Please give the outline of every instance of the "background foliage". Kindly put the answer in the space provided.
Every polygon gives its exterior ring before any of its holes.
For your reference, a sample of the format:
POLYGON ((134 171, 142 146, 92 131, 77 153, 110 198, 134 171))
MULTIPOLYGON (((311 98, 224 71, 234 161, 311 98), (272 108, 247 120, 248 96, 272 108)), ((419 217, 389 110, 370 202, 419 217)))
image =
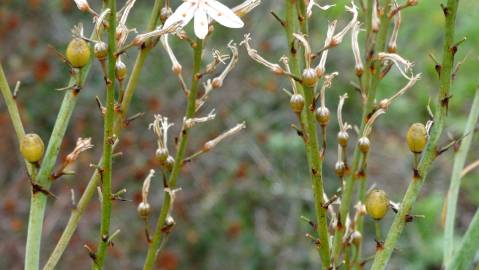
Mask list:
MULTIPOLYGON (((184 169, 178 185, 183 188, 175 202, 174 216, 178 224, 158 262, 159 269, 313 269, 319 259, 310 242, 303 236, 312 229, 298 218, 313 215, 311 190, 302 142, 290 125, 296 119, 289 109, 288 98, 281 89, 288 86, 287 81, 272 75, 251 61, 242 47, 238 66, 227 79, 223 88, 212 95, 207 109, 216 108, 220 117, 200 133, 194 133, 190 147, 191 153, 206 140, 239 121, 246 120, 248 127, 246 131, 190 164, 184 169)), ((67 83, 68 70, 48 47, 49 43, 62 52, 70 39, 70 27, 82 20, 88 33, 92 28, 88 16, 77 11, 72 0, 3 0, 0 5, 0 57, 11 85, 20 80, 22 84, 18 99, 26 130, 38 132, 46 142, 61 101, 61 95, 53 89, 63 87, 67 83)), ((145 112, 145 117, 134 121, 124 134, 119 150, 124 154, 114 162, 113 189, 128 188, 127 197, 135 202, 114 202, 112 229, 122 229, 108 260, 109 269, 136 269, 143 262, 146 246, 142 221, 137 217, 136 204, 140 199, 141 184, 149 169, 158 167, 153 158, 157 140, 147 128, 155 113, 164 114, 176 123, 177 132, 184 105, 184 96, 171 73, 169 61, 161 48, 157 46, 149 56, 130 112, 145 112)), ((433 63, 428 54, 441 55, 443 13, 437 1, 420 1, 417 7, 402 12, 403 23, 400 31, 398 49, 402 56, 416 63, 414 71, 423 73, 422 79, 408 94, 397 101, 376 125, 369 163, 370 182, 386 190, 394 202, 401 199, 410 177, 411 157, 405 143, 405 134, 410 123, 427 120, 426 105, 430 96, 435 95, 438 83, 433 63)), ((92 137, 96 148, 80 156, 75 176, 62 178, 52 188, 58 199, 49 203, 44 230, 43 260, 51 251, 65 224, 71 207, 70 188, 80 194, 93 170, 89 165, 97 160, 101 153, 102 123, 95 102, 95 96, 104 94, 104 85, 99 65, 95 63, 72 119, 61 152, 66 153, 73 148, 77 137, 92 137)), ((0 269, 22 269, 28 210, 29 187, 24 168, 16 148, 17 143, 3 101, 0 105, 0 255, 0 269)), ((426 216, 408 225, 389 269, 439 269, 441 264, 442 240, 441 210, 450 175, 453 155, 451 151, 440 157, 435 163, 420 199, 414 208, 414 213, 426 216)), ((454 83, 446 131, 453 136, 460 135, 478 79, 477 74, 479 37, 477 18, 479 6, 475 1, 462 1, 459 9, 457 37, 467 36, 468 40, 460 49, 458 60, 469 54, 454 83)), ((218 26, 208 47, 227 52, 226 44, 231 38, 239 43, 244 33, 251 32, 255 45, 271 59, 278 59, 286 49, 284 34, 279 24, 269 14, 270 9, 282 15, 282 0, 264 0, 261 6, 246 18, 246 27, 238 31, 231 31, 218 26)), ((339 95, 347 92, 351 98, 346 101, 345 120, 356 125, 360 117, 358 96, 350 82, 354 80, 354 62, 349 42, 345 40, 340 47, 331 51, 327 69, 340 71, 340 75, 327 95, 327 103, 331 109, 336 107, 339 95)), ((94 245, 99 225, 99 204, 96 199, 90 206, 58 268, 89 269, 88 253, 82 247, 86 242, 94 245)), ((477 170, 463 179, 458 211, 458 233, 462 233, 479 203, 477 170)), ((336 7, 315 17, 311 24, 311 41, 317 51, 322 45, 328 20, 337 19, 343 25, 349 18, 344 11, 345 1, 336 1, 336 7)), ((325 168, 326 189, 330 194, 339 186, 333 170, 336 159, 336 147, 330 139, 326 154, 327 164, 325 168)), ((153 1, 139 1, 128 20, 142 32, 153 1)), ((162 192, 161 176, 157 175, 153 180, 150 201, 156 217, 160 208, 162 192)), ((379 90, 379 97, 388 97, 404 83, 398 75, 388 77, 379 90)), ((186 69, 192 52, 186 43, 172 40, 172 45, 186 69)), ((477 160, 479 143, 476 134, 468 161, 477 160)), ((338 126, 334 121, 329 127, 329 136, 334 138, 338 126)), ((366 231, 372 236, 374 232, 371 220, 366 218, 366 231)), ((375 243, 367 242, 365 254, 373 254, 375 243)), ((125 60, 130 63, 136 55, 132 50, 125 60)), ((383 227, 389 226, 393 214, 389 213, 383 227)), ((94 8, 101 1, 90 1, 94 8)), ((236 1, 223 1, 232 6, 236 1)), ((175 8, 180 1, 172 1, 175 8)))

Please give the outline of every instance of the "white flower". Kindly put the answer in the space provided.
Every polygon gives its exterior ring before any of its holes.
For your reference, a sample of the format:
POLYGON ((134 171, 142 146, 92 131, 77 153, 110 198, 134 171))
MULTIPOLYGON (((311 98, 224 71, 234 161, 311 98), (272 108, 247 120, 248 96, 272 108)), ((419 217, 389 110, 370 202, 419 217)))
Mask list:
POLYGON ((199 39, 204 39, 208 33, 208 29, 209 17, 224 26, 231 28, 241 28, 244 24, 240 18, 230 9, 226 6, 215 0, 185 0, 166 21, 163 27, 169 27, 177 22, 181 22, 183 27, 184 26, 189 23, 194 16, 194 28, 195 34, 199 39))

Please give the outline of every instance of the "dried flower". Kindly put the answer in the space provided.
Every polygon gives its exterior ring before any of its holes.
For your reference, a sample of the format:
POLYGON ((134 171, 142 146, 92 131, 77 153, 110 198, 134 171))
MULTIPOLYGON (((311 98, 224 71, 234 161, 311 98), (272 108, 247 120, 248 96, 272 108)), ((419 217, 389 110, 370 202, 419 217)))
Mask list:
POLYGON ((399 70, 400 72, 406 79, 411 80, 412 78, 413 77, 407 75, 406 73, 410 71, 414 64, 403 58, 399 55, 395 53, 389 53, 381 52, 377 54, 380 61, 392 61, 399 70))
POLYGON ((168 42, 168 34, 166 34, 162 36, 161 35, 160 40, 162 45, 165 50, 166 50, 171 62, 172 62, 172 71, 177 75, 181 74, 182 70, 182 66, 177 59, 170 46, 168 42))
MULTIPOLYGON (((401 23, 401 17, 400 10, 398 10, 396 14, 394 16, 394 20, 393 29, 391 34, 390 39, 388 43, 388 52, 393 53, 395 53, 397 48, 397 41, 399 30, 401 23)), ((394 7, 398 9, 398 5, 396 1, 394 1, 394 7)))
POLYGON ((213 148, 220 142, 226 138, 236 134, 237 133, 243 129, 247 127, 246 126, 245 122, 241 122, 243 123, 238 124, 234 127, 227 131, 221 134, 215 138, 206 142, 203 146, 203 152, 206 152, 212 149, 213 148))
POLYGON ((201 123, 202 123, 215 119, 216 116, 214 108, 207 116, 201 117, 184 119, 183 122, 183 126, 185 129, 189 129, 195 126, 196 124, 201 123))
POLYGON ((358 9, 356 5, 355 6, 354 1, 351 2, 351 7, 346 6, 346 10, 353 14, 353 16, 350 22, 339 32, 335 35, 333 37, 331 41, 334 45, 331 46, 334 46, 338 44, 341 43, 344 37, 351 28, 356 24, 358 16, 358 9))
POLYGON ((362 75, 364 67, 363 65, 359 47, 358 42, 358 36, 360 29, 360 24, 361 23, 357 22, 353 25, 351 36, 351 44, 354 57, 355 61, 355 71, 357 76, 359 77, 362 75))
POLYGON ((77 139, 76 145, 74 149, 71 153, 66 156, 65 160, 67 163, 71 163, 76 160, 78 159, 79 154, 87 150, 92 148, 93 146, 91 143, 91 138, 81 138, 81 137, 77 139))
POLYGON ((78 9, 83 12, 89 12, 91 9, 87 1, 88 0, 74 0, 75 4, 76 4, 78 9))
POLYGON ((241 45, 245 45, 246 48, 249 56, 255 61, 263 65, 271 70, 275 73, 279 75, 281 75, 285 73, 285 72, 278 64, 272 63, 266 60, 258 54, 258 52, 250 46, 249 41, 251 40, 250 35, 249 33, 244 35, 244 40, 239 44, 241 45))
POLYGON ((373 0, 372 13, 371 24, 372 22, 372 30, 373 32, 377 32, 379 31, 380 23, 378 12, 378 4, 377 0, 373 0))
POLYGON ((306 14, 308 18, 311 17, 312 13, 312 10, 314 6, 318 7, 319 9, 323 10, 323 11, 335 6, 334 4, 332 5, 326 5, 322 6, 315 2, 315 0, 310 0, 307 7, 306 12, 306 14))
POLYGON ((333 37, 337 22, 336 19, 328 24, 328 28, 324 45, 325 49, 326 48, 321 54, 321 56, 320 61, 318 65, 315 69, 318 77, 321 77, 325 72, 325 66, 328 54, 328 50, 327 48, 331 47, 331 45, 333 37))
POLYGON ((223 82, 226 77, 229 73, 235 66, 238 61, 238 50, 236 44, 231 41, 227 44, 230 49, 232 53, 231 58, 230 56, 230 61, 226 67, 220 75, 216 77, 212 80, 212 84, 213 88, 220 88, 223 84, 223 82))
POLYGON ((237 16, 242 17, 244 16, 253 10, 253 9, 261 4, 261 0, 247 0, 242 3, 232 8, 232 10, 237 16))
MULTIPOLYGON (((161 155, 162 157, 165 156, 165 158, 160 158, 161 160, 159 161, 164 162, 169 157, 168 154, 167 140, 168 136, 167 133, 169 128, 175 124, 171 123, 168 123, 168 118, 166 117, 161 116, 160 114, 155 114, 157 115, 154 115, 155 120, 149 125, 149 129, 153 129, 153 131, 159 139, 157 140, 158 146, 157 153, 166 153, 165 155, 161 155)), ((157 154, 157 158, 159 158, 158 156, 157 154)))
POLYGON ((194 28, 195 34, 199 39, 204 39, 208 33, 208 23, 209 17, 222 25, 231 28, 240 28, 244 26, 244 24, 240 18, 230 9, 226 6, 215 0, 187 0, 181 4, 169 18, 165 22, 164 27, 167 28, 180 21, 183 28, 188 23, 194 18, 194 28))

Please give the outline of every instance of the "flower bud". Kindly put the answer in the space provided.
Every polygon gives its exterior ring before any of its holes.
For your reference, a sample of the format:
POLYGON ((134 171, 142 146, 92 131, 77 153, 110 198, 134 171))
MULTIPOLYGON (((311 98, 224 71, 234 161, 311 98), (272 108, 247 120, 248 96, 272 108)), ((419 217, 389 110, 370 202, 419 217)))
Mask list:
POLYGON ((365 204, 367 213, 374 219, 377 220, 381 220, 386 214, 389 208, 389 199, 385 191, 377 189, 373 189, 375 190, 370 191, 366 197, 365 204))
POLYGON ((165 219, 164 224, 161 229, 162 232, 166 233, 170 233, 175 225, 176 224, 175 221, 171 215, 168 215, 165 219))
POLYGON ((318 80, 318 77, 314 69, 310 68, 306 69, 305 69, 302 74, 302 83, 307 87, 314 87, 318 80))
POLYGON ((370 146, 370 142, 368 138, 364 136, 358 140, 358 143, 359 149, 362 153, 367 154, 365 153, 369 152, 370 146))
POLYGON ((105 60, 108 54, 108 46, 105 42, 99 41, 94 46, 94 53, 96 57, 99 61, 101 61, 105 60))
POLYGON ((362 239, 362 234, 358 231, 353 231, 353 233, 351 235, 351 243, 357 247, 359 247, 361 245, 362 239))
POLYGON ((338 144, 342 146, 342 147, 346 147, 348 143, 349 138, 349 134, 345 131, 339 131, 337 135, 338 144))
POLYGON ((171 17, 172 12, 171 8, 167 7, 163 7, 160 12, 160 19, 163 24, 166 20, 167 20, 170 15, 171 17))
POLYGON ((115 66, 115 75, 118 81, 121 81, 125 79, 127 75, 128 70, 127 69, 126 65, 119 59, 118 59, 115 66))
POLYGON ((155 159, 161 164, 162 164, 168 159, 169 155, 169 153, 167 149, 165 148, 158 148, 155 153, 155 159))
POLYGON ((20 143, 20 151, 25 160, 26 160, 32 163, 37 162, 43 157, 44 151, 44 144, 41 138, 36 134, 30 133, 31 134, 26 134, 22 139, 20 143))
POLYGON ((170 172, 172 169, 174 165, 175 161, 175 160, 171 155, 169 156, 168 156, 166 160, 163 164, 163 168, 164 167, 166 171, 170 172))
POLYGON ((67 59, 74 68, 81 68, 87 64, 90 58, 90 53, 91 55, 90 49, 88 43, 84 40, 80 38, 75 38, 70 41, 70 42, 67 47, 66 53, 66 57, 67 59))
POLYGON ((146 202, 142 202, 138 205, 137 210, 137 211, 139 215, 142 219, 146 219, 149 216, 150 212, 150 207, 149 203, 146 202))
POLYGON ((336 174, 339 178, 340 177, 344 176, 346 168, 345 163, 342 161, 338 161, 337 163, 336 161, 335 168, 336 174))
POLYGON ((304 105, 305 101, 303 96, 299 94, 293 94, 291 97, 290 102, 290 106, 294 113, 301 113, 304 107, 304 105))
POLYGON ((421 153, 424 149, 425 146, 427 142, 427 133, 426 128, 423 124, 419 123, 414 123, 408 130, 406 138, 408 146, 411 152, 416 153, 421 153))
POLYGON ((315 112, 316 119, 321 126, 326 126, 328 123, 330 118, 330 114, 329 110, 325 107, 318 107, 315 112))

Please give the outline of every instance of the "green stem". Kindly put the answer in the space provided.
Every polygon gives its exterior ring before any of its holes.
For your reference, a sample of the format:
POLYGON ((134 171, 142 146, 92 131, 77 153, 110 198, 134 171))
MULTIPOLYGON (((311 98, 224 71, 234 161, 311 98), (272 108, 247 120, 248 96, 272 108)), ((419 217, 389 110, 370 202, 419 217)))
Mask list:
POLYGON ((310 168, 313 189, 315 210, 317 227, 317 232, 319 236, 320 243, 318 247, 322 262, 322 269, 329 269, 331 265, 330 251, 329 246, 329 239, 327 219, 327 209, 323 207, 324 203, 324 186, 322 174, 322 161, 320 157, 320 153, 316 125, 316 120, 314 114, 315 113, 308 108, 312 108, 314 96, 314 88, 304 86, 304 94, 307 108, 304 112, 306 115, 306 123, 308 138, 306 143, 306 147, 309 148, 311 161, 310 168))
MULTIPOLYGON (((46 270, 50 270, 54 269, 63 254, 77 227, 80 219, 89 203, 96 192, 96 188, 100 179, 100 175, 96 169, 89 181, 87 186, 78 203, 75 209, 73 209, 66 226, 58 242, 43 269, 46 270)), ((135 92, 142 69, 147 56, 151 49, 150 47, 145 47, 140 50, 134 65, 125 91, 124 98, 121 105, 121 115, 115 119, 114 132, 118 138, 124 127, 124 122, 133 96, 135 92)), ((147 31, 152 31, 156 26, 159 16, 159 11, 162 5, 163 0, 156 0, 153 8, 148 26, 147 31)), ((100 169, 103 165, 103 160, 100 160, 97 165, 100 169)))
POLYGON ((440 74, 440 84, 436 110, 434 117, 434 125, 432 128, 425 151, 412 180, 401 203, 399 211, 395 217, 385 241, 384 249, 377 253, 371 269, 374 270, 385 269, 388 262, 399 237, 404 228, 406 221, 406 215, 408 215, 422 187, 428 171, 437 154, 437 143, 442 132, 447 111, 449 95, 449 91, 451 87, 452 79, 451 77, 454 63, 454 54, 458 48, 453 48, 454 44, 455 23, 458 4, 459 0, 449 0, 444 12, 446 20, 445 25, 445 42, 443 50, 443 59, 440 74))
POLYGON ((446 268, 446 270, 469 269, 472 262, 476 253, 479 248, 479 241, 476 240, 479 239, 479 208, 475 214, 464 236, 460 246, 452 258, 449 265, 446 268))
MULTIPOLYGON (((374 61, 374 56, 370 56, 370 50, 376 53, 384 51, 388 32, 389 20, 388 15, 390 8, 390 0, 386 0, 383 4, 384 10, 384 14, 380 19, 380 28, 375 38, 372 29, 371 24, 373 8, 372 9, 373 1, 369 0, 367 8, 366 24, 367 28, 366 53, 366 62, 362 85, 366 87, 363 91, 367 94, 367 98, 363 106, 360 130, 358 134, 362 134, 366 123, 373 110, 376 96, 377 87, 380 80, 380 69, 381 63, 374 61)), ((361 154, 356 143, 353 156, 352 169, 352 174, 346 178, 340 209, 340 223, 344 224, 349 211, 353 195, 354 187, 356 182, 360 182, 360 187, 359 194, 364 195, 358 199, 363 202, 366 185, 366 178, 357 173, 360 166, 361 154)), ((341 239, 343 238, 344 230, 337 230, 334 239, 334 246, 333 253, 335 257, 339 255, 341 247, 341 239)), ((358 256, 361 257, 361 247, 358 247, 358 256)), ((362 219, 360 219, 358 227, 362 227, 362 219)), ((367 160, 367 154, 363 157, 367 160)))
POLYGON ((461 182, 461 173, 464 167, 467 155, 470 149, 475 127, 479 117, 479 92, 477 89, 471 106, 471 110, 465 127, 462 141, 458 150, 455 155, 453 168, 450 185, 447 197, 446 219, 444 237, 444 265, 448 265, 453 255, 454 249, 454 228, 458 196, 461 182))
MULTIPOLYGON (((170 211, 172 201, 171 194, 167 192, 165 192, 162 206, 159 217, 157 221, 155 232, 152 238, 152 240, 148 249, 147 255, 143 270, 152 270, 156 257, 157 251, 160 245, 163 236, 162 229, 168 214, 170 211)), ((186 119, 192 118, 195 114, 196 102, 200 76, 199 75, 201 67, 203 45, 203 41, 201 39, 197 39, 194 49, 194 63, 192 79, 192 85, 188 96, 187 105, 185 116, 186 119)), ((182 135, 181 133, 178 149, 175 158, 175 162, 168 180, 168 186, 171 190, 176 187, 177 179, 182 165, 188 141, 189 133, 189 129, 182 129, 182 135)))
MULTIPOLYGON (((36 178, 36 182, 45 189, 49 188, 51 184, 50 177, 51 173, 54 168, 61 144, 70 120, 74 108, 78 98, 78 92, 75 90, 67 90, 63 100, 53 129, 48 144, 42 163, 36 178)), ((25 261, 25 269, 34 270, 39 269, 39 264, 41 244, 41 238, 45 209, 47 200, 47 196, 40 192, 32 193, 30 207, 28 230, 27 239, 25 261)), ((75 78, 71 77, 69 85, 73 85, 76 83, 82 85, 86 78, 86 72, 83 72, 81 82, 77 83, 75 78)), ((88 70, 90 65, 82 69, 88 70)))
MULTIPOLYGON (((17 136, 18 142, 22 140, 25 135, 24 127, 23 126, 17 105, 15 98, 13 97, 5 75, 3 69, 1 62, 0 64, 0 90, 4 99, 15 131, 17 136)), ((29 162, 25 160, 26 165, 28 174, 34 179, 33 175, 36 168, 29 162)))
MULTIPOLYGON (((317 228, 317 232, 320 242, 318 246, 318 251, 321 258, 323 269, 328 269, 331 264, 331 260, 329 246, 329 237, 327 219, 327 210, 323 207, 324 201, 323 195, 324 193, 324 188, 322 174, 322 162, 320 154, 316 124, 316 120, 314 114, 313 102, 314 98, 314 88, 298 84, 297 91, 305 97, 305 107, 299 120, 302 122, 302 126, 306 128, 307 137, 305 141, 306 153, 313 187, 314 201, 317 228)), ((300 75, 299 61, 297 57, 295 48, 293 48, 294 44, 293 34, 295 30, 295 22, 299 16, 296 15, 301 14, 303 19, 300 23, 300 27, 303 34, 308 35, 308 24, 307 17, 303 15, 306 14, 306 7, 303 1, 296 2, 296 0, 286 0, 286 31, 288 43, 290 50, 290 56, 291 70, 293 74, 300 75), (297 12, 295 15, 295 4, 297 4, 297 12)))
POLYGON ((96 256, 93 265, 93 269, 103 269, 106 255, 106 250, 109 244, 109 233, 111 220, 112 200, 111 190, 112 188, 112 160, 113 144, 115 140, 113 131, 115 98, 115 72, 116 58, 115 54, 116 48, 116 0, 109 0, 108 5, 110 12, 109 17, 108 40, 108 78, 106 82, 107 87, 106 92, 106 110, 104 118, 103 156, 102 154, 103 166, 99 168, 102 178, 101 189, 102 197, 100 234, 96 256))

